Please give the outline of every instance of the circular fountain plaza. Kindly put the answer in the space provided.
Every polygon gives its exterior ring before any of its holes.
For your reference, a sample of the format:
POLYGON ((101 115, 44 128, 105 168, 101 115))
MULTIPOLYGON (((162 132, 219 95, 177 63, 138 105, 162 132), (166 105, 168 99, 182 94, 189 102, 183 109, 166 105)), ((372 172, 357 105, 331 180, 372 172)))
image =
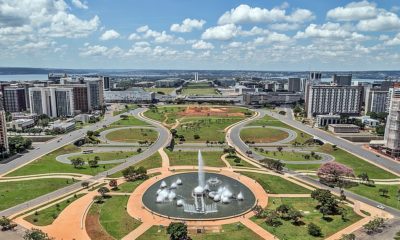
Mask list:
POLYGON ((256 197, 250 189, 240 182, 240 178, 236 179, 221 174, 206 172, 203 169, 203 159, 199 150, 198 161, 198 172, 191 172, 175 174, 157 181, 148 188, 144 193, 142 197, 142 202, 146 209, 152 213, 161 216, 174 219, 193 220, 222 219, 239 216, 251 210, 256 205, 256 197))

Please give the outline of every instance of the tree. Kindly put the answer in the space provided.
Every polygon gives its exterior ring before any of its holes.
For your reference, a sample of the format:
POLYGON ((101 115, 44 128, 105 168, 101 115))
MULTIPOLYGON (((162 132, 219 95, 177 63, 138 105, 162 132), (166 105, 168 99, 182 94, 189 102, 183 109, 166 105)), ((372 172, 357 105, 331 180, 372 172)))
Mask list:
POLYGON ((105 197, 108 192, 110 192, 110 190, 106 187, 102 186, 104 187, 100 187, 98 190, 98 194, 99 192, 101 196, 104 197, 105 197))
POLYGON ((86 135, 88 135, 86 136, 90 138, 94 136, 94 132, 89 130, 90 131, 87 131, 86 135))
POLYGON ((273 210, 266 210, 265 213, 265 223, 270 226, 276 227, 282 224, 282 223, 279 218, 279 213, 277 211, 273 210))
POLYGON ((231 156, 234 155, 236 152, 235 148, 229 146, 228 148, 224 148, 223 152, 226 153, 228 153, 230 157, 231 156))
POLYGON ((287 214, 289 219, 291 219, 295 225, 299 224, 300 221, 303 216, 301 212, 293 208, 290 208, 287 214))
POLYGON ((377 135, 382 136, 385 134, 385 126, 378 126, 375 128, 375 133, 376 131, 377 135))
POLYGON ((284 163, 279 160, 272 159, 268 158, 266 158, 260 161, 260 162, 266 165, 266 167, 280 172, 281 171, 282 171, 285 165, 285 163, 284 163))
POLYGON ((13 229, 18 225, 13 223, 12 222, 9 218, 8 218, 4 216, 0 219, 0 224, 2 232, 3 231, 11 230, 13 229))
POLYGON ((127 181, 134 181, 138 179, 143 179, 147 178, 147 172, 146 168, 142 167, 136 168, 133 166, 131 166, 127 168, 123 170, 122 169, 122 174, 127 181))
POLYGON ((380 195, 384 197, 387 196, 388 192, 389 192, 388 189, 384 188, 381 188, 377 191, 379 191, 380 195))
POLYGON ((47 233, 45 233, 39 229, 36 229, 32 228, 31 230, 27 230, 24 235, 23 238, 25 240, 51 240, 54 238, 50 238, 47 233))
POLYGON ((118 185, 117 180, 113 179, 114 180, 110 180, 109 185, 111 188, 115 190, 116 189, 118 189, 118 185))
POLYGON ((256 205, 253 210, 254 213, 256 218, 265 218, 265 212, 263 208, 259 205, 256 205))
POLYGON ((194 139, 198 140, 196 139, 200 139, 200 135, 196 134, 194 134, 193 138, 194 136, 194 139))
POLYGON ((364 182, 369 182, 370 180, 368 174, 365 172, 360 173, 357 177, 359 178, 364 182))
POLYGON ((288 214, 291 209, 291 207, 285 204, 281 204, 280 207, 279 205, 277 209, 276 207, 276 211, 280 214, 280 217, 286 219, 288 218, 288 214))
POLYGON ((311 197, 319 202, 318 208, 323 215, 324 216, 339 213, 341 209, 340 208, 338 204, 339 204, 335 197, 331 194, 329 190, 321 189, 317 189, 313 191, 312 190, 311 197))
POLYGON ((173 240, 184 240, 189 239, 187 234, 188 234, 187 226, 185 223, 179 222, 171 222, 167 228, 167 232, 170 236, 170 239, 173 240))
POLYGON ((89 184, 90 183, 85 181, 81 183, 81 186, 84 188, 88 188, 89 184))
POLYGON ((355 235, 351 233, 352 234, 343 234, 340 240, 356 240, 356 239, 355 235))
POLYGON ((91 168, 99 167, 98 166, 98 161, 95 159, 91 160, 89 160, 88 163, 91 168))
POLYGON ((16 136, 12 137, 9 137, 8 140, 9 146, 9 150, 12 154, 16 153, 20 153, 26 150, 27 149, 31 148, 32 142, 32 140, 28 138, 24 138, 21 136, 16 136))
POLYGON ((336 183, 343 179, 343 177, 354 177, 354 173, 352 169, 342 164, 334 162, 329 162, 324 164, 319 168, 317 172, 317 176, 321 179, 327 182, 329 182, 336 183))
POLYGON ((75 167, 73 168, 81 168, 84 164, 85 163, 82 158, 78 157, 79 158, 72 159, 70 160, 72 165, 75 167))
POLYGON ((376 218, 372 220, 371 220, 366 224, 363 226, 367 233, 371 233, 379 231, 384 225, 385 220, 382 218, 376 218))
POLYGON ((309 223, 308 226, 308 232, 311 236, 318 237, 322 236, 321 228, 315 224, 313 223, 309 223))
POLYGON ((103 197, 98 195, 97 195, 93 197, 93 201, 96 203, 98 203, 98 204, 103 202, 103 197))
POLYGON ((278 146, 277 149, 280 153, 283 149, 283 147, 282 146, 278 146))

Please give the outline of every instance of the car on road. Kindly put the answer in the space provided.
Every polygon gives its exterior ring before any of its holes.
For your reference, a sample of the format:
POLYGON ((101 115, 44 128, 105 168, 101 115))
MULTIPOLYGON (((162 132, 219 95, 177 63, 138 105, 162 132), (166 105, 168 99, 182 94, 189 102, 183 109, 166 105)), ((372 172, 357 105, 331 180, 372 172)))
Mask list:
POLYGON ((386 208, 382 205, 377 205, 377 208, 384 210, 386 208))

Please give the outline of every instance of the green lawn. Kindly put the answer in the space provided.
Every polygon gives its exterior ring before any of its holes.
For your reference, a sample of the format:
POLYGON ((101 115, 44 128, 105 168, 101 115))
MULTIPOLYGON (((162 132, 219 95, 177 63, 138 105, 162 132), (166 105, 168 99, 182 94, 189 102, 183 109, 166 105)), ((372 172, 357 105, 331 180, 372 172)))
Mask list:
POLYGON ((118 190, 115 191, 127 193, 131 193, 141 184, 146 180, 137 180, 135 181, 131 181, 123 183, 119 185, 118 186, 118 190))
MULTIPOLYGON (((160 155, 158 152, 143 160, 138 163, 134 164, 133 166, 137 167, 141 167, 142 166, 147 169, 149 169, 158 168, 162 166, 162 160, 160 155)), ((110 175, 109 177, 115 178, 122 177, 122 173, 121 172, 117 172, 117 173, 110 175)))
MULTIPOLYGON (((171 166, 186 165, 193 165, 197 166, 198 164, 198 152, 194 151, 183 151, 175 150, 172 152, 168 150, 165 150, 169 157, 171 166)), ((218 151, 204 151, 202 153, 204 164, 205 166, 214 167, 226 167, 226 166, 220 158, 223 153, 218 151)))
POLYGON ((130 128, 132 129, 124 129, 116 130, 106 134, 105 138, 109 139, 107 140, 118 142, 135 143, 139 141, 143 141, 148 140, 146 141, 152 142, 156 141, 158 137, 158 132, 154 130, 150 129, 134 129, 130 128))
POLYGON ((234 156, 227 156, 226 159, 232 167, 241 167, 254 168, 256 167, 252 165, 246 161, 239 158, 240 157, 234 156), (240 159, 240 162, 238 163, 237 164, 234 160, 236 159, 240 159))
POLYGON ((84 194, 79 194, 77 195, 69 198, 59 203, 39 211, 36 211, 35 213, 25 217, 24 220, 25 220, 37 226, 44 226, 52 224, 61 212, 73 202, 78 199, 82 196, 86 195, 84 194))
POLYGON ((249 142, 262 143, 271 143, 275 142, 280 141, 288 137, 290 135, 286 132, 278 129, 268 128, 245 128, 241 130, 240 135, 241 139, 246 142, 249 141, 249 142))
POLYGON ((28 164, 6 175, 9 176, 20 176, 37 174, 58 173, 76 173, 83 174, 94 175, 112 168, 118 164, 109 164, 101 165, 95 168, 91 168, 86 165, 81 168, 75 168, 71 165, 62 163, 56 161, 56 156, 64 154, 76 152, 81 152, 80 148, 73 145, 67 145, 47 154, 40 158, 35 160, 28 164))
POLYGON ((366 197, 394 208, 400 209, 400 200, 398 197, 400 193, 400 185, 378 185, 378 184, 372 187, 371 186, 367 186, 363 184, 360 184, 357 186, 347 189, 353 192, 362 196, 366 197), (382 189, 386 189, 389 191, 387 195, 382 197, 378 190, 382 188, 382 189))
POLYGON ((216 91, 216 89, 212 87, 209 83, 203 82, 199 82, 201 83, 190 83, 183 87, 181 94, 184 95, 214 95, 218 94, 216 91))
POLYGON ((114 151, 112 152, 102 152, 86 154, 76 155, 78 156, 69 157, 69 159, 74 159, 79 157, 83 159, 85 161, 93 160, 95 157, 96 156, 100 157, 100 161, 107 161, 112 160, 129 158, 130 157, 138 154, 137 152, 127 151, 114 151))
POLYGON ((164 122, 165 119, 167 124, 171 124, 175 123, 175 120, 180 117, 178 113, 183 111, 187 108, 186 107, 166 106, 161 106, 163 107, 158 107, 150 109, 144 113, 145 116, 160 122, 164 122))
POLYGON ((321 239, 325 238, 354 223, 362 218, 353 212, 353 210, 349 207, 345 206, 348 214, 347 217, 347 221, 343 221, 340 215, 330 216, 333 221, 327 221, 322 219, 322 215, 315 207, 317 206, 317 202, 310 198, 269 198, 267 209, 275 209, 282 204, 286 204, 293 207, 298 210, 302 211, 304 216, 302 219, 305 225, 296 226, 289 221, 281 220, 282 225, 276 227, 272 227, 266 224, 263 219, 257 219, 253 216, 252 220, 271 233, 275 235, 280 239, 294 239, 298 240, 321 239), (322 228, 323 237, 314 237, 308 234, 307 224, 312 222, 322 228))
MULTIPOLYGON (((288 161, 310 161, 319 160, 307 153, 286 151, 278 152, 280 151, 269 151, 267 152, 257 152, 260 154, 264 156, 272 158, 277 159, 288 161), (307 158, 306 160, 305 155, 309 155, 310 157, 308 160, 307 158)), ((318 153, 315 154, 318 155, 318 153)))
POLYGON ((0 182, 0 210, 4 210, 17 205, 46 194, 67 186, 73 183, 71 179, 59 179, 55 178, 53 179, 41 179, 20 181, 4 182, 0 182))
POLYGON ((248 172, 240 172, 240 174, 244 175, 251 178, 255 180, 263 187, 265 191, 270 193, 273 194, 307 194, 312 192, 310 190, 277 176, 267 174, 248 172))
POLYGON ((302 170, 313 171, 317 171, 321 165, 322 164, 286 164, 285 167, 291 170, 298 171, 302 170))
POLYGON ((113 196, 107 199, 101 204, 93 204, 90 210, 90 214, 98 214, 100 223, 104 230, 111 236, 116 239, 121 239, 140 225, 141 223, 137 220, 133 218, 127 213, 126 208, 128 200, 128 196, 113 196))
POLYGON ((253 121, 247 125, 250 126, 270 126, 281 127, 293 130, 294 131, 297 133, 297 137, 293 142, 303 143, 308 140, 313 138, 312 137, 312 136, 299 130, 288 125, 274 118, 267 115, 261 119, 254 121, 253 121))
POLYGON ((144 90, 148 92, 163 93, 164 95, 168 95, 172 93, 175 89, 176 88, 144 88, 144 90))
POLYGON ((333 150, 332 145, 326 144, 317 149, 318 151, 330 154, 335 157, 335 161, 343 164, 347 166, 352 168, 356 176, 363 172, 368 173, 369 178, 376 179, 389 179, 398 178, 398 176, 388 172, 372 164, 345 151, 341 149, 333 150))
MULTIPOLYGON (((230 224, 222 225, 221 232, 217 233, 209 232, 202 234, 188 234, 194 240, 219 240, 221 239, 238 240, 250 239, 255 240, 261 240, 262 238, 252 231, 240 223, 234 223, 230 224)), ((142 235, 137 238, 139 240, 164 240, 169 239, 169 235, 167 235, 165 226, 161 229, 157 226, 153 226, 142 235)))
POLYGON ((110 125, 111 127, 120 126, 149 126, 149 124, 143 121, 138 119, 133 116, 130 116, 126 119, 121 119, 115 122, 110 125))

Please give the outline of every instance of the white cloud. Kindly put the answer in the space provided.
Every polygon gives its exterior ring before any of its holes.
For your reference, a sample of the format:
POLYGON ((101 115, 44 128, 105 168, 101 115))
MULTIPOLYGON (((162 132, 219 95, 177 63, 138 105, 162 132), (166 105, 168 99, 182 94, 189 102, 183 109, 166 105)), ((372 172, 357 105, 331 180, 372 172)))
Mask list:
POLYGON ((392 39, 386 39, 385 44, 386 45, 392 46, 396 45, 400 45, 400 33, 398 34, 392 39))
POLYGON ((357 28, 362 31, 395 31, 400 29, 400 19, 398 15, 394 13, 382 10, 375 19, 370 19, 362 20, 357 24, 357 28))
POLYGON ((198 41, 193 44, 192 43, 192 48, 195 49, 199 49, 203 50, 210 49, 214 49, 214 45, 212 43, 206 42, 202 40, 200 40, 198 41))
POLYGON ((86 57, 90 57, 103 56, 110 58, 116 57, 120 57, 124 55, 124 53, 122 49, 118 47, 115 47, 109 48, 105 46, 99 45, 95 45, 85 44, 84 48, 81 48, 80 56, 86 57))
POLYGON ((131 40, 140 40, 141 38, 137 33, 133 33, 129 35, 128 39, 131 40))
POLYGON ((105 41, 119 38, 120 36, 120 34, 116 31, 112 29, 106 31, 101 35, 100 40, 105 41))
POLYGON ((281 22, 302 22, 309 21, 315 18, 312 12, 306 9, 297 9, 293 12, 287 16, 285 9, 277 8, 268 9, 256 7, 251 7, 245 4, 242 4, 237 7, 226 12, 219 18, 218 22, 220 25, 232 23, 257 23, 264 22, 268 23, 281 22))
POLYGON ((345 38, 355 40, 364 40, 366 37, 363 35, 356 32, 353 32, 346 29, 341 25, 338 23, 333 23, 329 22, 324 24, 323 25, 311 24, 304 30, 304 32, 299 31, 295 36, 295 38, 321 38, 338 39, 345 38))
POLYGON ((145 32, 149 30, 149 26, 147 25, 143 25, 145 26, 142 26, 136 29, 136 31, 140 33, 145 32))
POLYGON ((206 29, 204 33, 202 35, 202 39, 211 40, 211 39, 220 40, 229 40, 238 35, 240 31, 240 27, 238 27, 234 24, 227 24, 225 25, 217 26, 206 29))
POLYGON ((74 6, 81 9, 88 9, 88 7, 87 2, 83 2, 79 0, 73 0, 71 1, 74 6))
POLYGON ((203 25, 207 22, 204 20, 200 20, 187 18, 183 20, 182 24, 172 24, 170 28, 171 31, 176 32, 190 32, 194 29, 202 29, 203 25))
POLYGON ((255 44, 268 44, 274 42, 287 42, 291 40, 287 35, 279 33, 272 32, 266 36, 256 38, 254 41, 255 44))
POLYGON ((300 24, 294 23, 274 23, 276 24, 271 24, 270 23, 269 28, 277 31, 289 31, 296 30, 300 28, 300 24))
POLYGON ((377 7, 376 9, 376 4, 368 2, 369 1, 363 1, 359 2, 353 2, 348 4, 344 7, 339 7, 332 9, 327 12, 327 17, 330 19, 341 21, 348 21, 361 20, 373 18, 377 16, 378 12, 377 7))

